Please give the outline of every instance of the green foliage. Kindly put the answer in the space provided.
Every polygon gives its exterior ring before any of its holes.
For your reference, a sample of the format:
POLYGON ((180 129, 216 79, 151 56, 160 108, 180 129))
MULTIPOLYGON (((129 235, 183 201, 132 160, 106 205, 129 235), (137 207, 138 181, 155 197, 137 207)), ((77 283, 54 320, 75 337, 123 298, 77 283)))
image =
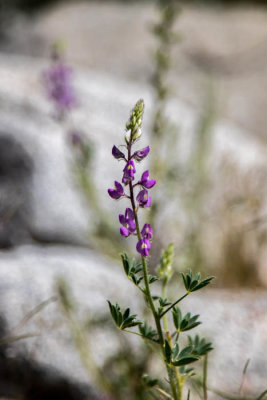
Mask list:
MULTIPOLYGON (((130 280, 137 286, 139 285, 143 278, 143 276, 138 275, 142 270, 142 265, 141 263, 137 264, 134 258, 130 261, 129 257, 128 257, 127 253, 122 253, 121 256, 122 261, 125 273, 130 280)), ((151 275, 151 281, 155 281, 157 278, 153 280, 153 278, 151 275)))
POLYGON ((158 337, 157 331, 155 330, 150 326, 148 326, 146 322, 145 323, 141 323, 138 328, 141 335, 146 339, 148 339, 156 342, 158 341, 157 337, 158 337))
POLYGON ((136 314, 130 315, 130 308, 127 308, 123 314, 119 306, 116 302, 116 306, 112 305, 110 301, 108 301, 110 312, 115 323, 120 330, 122 330, 139 325, 143 322, 136 320, 137 315, 136 314))
POLYGON ((173 348, 172 349, 167 339, 165 342, 164 348, 165 352, 166 362, 174 366, 184 366, 199 360, 200 357, 194 353, 193 352, 193 348, 192 346, 188 346, 184 348, 180 353, 179 350, 179 346, 177 342, 173 348))
POLYGON ((203 356, 207 354, 209 351, 213 350, 212 343, 208 342, 207 343, 205 338, 200 339, 199 336, 200 335, 195 335, 194 339, 190 336, 188 336, 189 347, 191 345, 193 354, 195 354, 199 356, 203 356))
POLYGON ((158 384, 158 379, 152 379, 146 374, 145 373, 142 377, 142 379, 144 383, 146 386, 151 388, 152 387, 153 387, 158 384))
POLYGON ((195 315, 191 317, 191 313, 188 313, 183 317, 181 312, 179 308, 175 306, 172 310, 173 321, 177 332, 181 332, 190 330, 201 324, 201 322, 196 320, 199 318, 199 315, 195 315))
POLYGON ((188 292, 193 292, 203 288, 204 287, 210 283, 214 278, 214 276, 209 277, 201 281, 201 274, 198 272, 193 278, 192 271, 193 270, 189 270, 189 272, 185 274, 183 273, 181 273, 182 275, 185 288, 188 292))

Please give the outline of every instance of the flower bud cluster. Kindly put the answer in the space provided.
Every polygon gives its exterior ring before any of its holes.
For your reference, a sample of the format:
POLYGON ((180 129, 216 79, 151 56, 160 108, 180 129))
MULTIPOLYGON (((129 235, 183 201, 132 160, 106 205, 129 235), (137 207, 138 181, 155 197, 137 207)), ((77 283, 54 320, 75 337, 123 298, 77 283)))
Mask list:
POLYGON ((141 129, 143 116, 144 108, 144 103, 142 99, 140 99, 136 104, 134 108, 131 113, 130 117, 127 123, 126 124, 126 131, 125 140, 127 145, 131 144, 130 143, 135 141, 141 137, 142 133, 141 129))
POLYGON ((132 111, 126 126, 127 133, 125 138, 127 153, 124 153, 114 145, 112 149, 112 154, 116 160, 124 160, 125 164, 123 170, 121 183, 117 181, 114 182, 114 187, 107 190, 110 197, 117 200, 121 198, 128 198, 131 202, 131 208, 126 208, 124 214, 119 214, 119 221, 121 225, 120 230, 121 235, 125 237, 132 235, 137 236, 138 240, 136 248, 142 257, 147 257, 151 248, 151 241, 153 237, 153 231, 150 225, 146 223, 140 231, 137 213, 140 208, 149 208, 151 205, 151 198, 148 191, 156 184, 155 180, 149 178, 149 171, 147 170, 142 174, 140 180, 135 179, 136 170, 135 161, 140 162, 148 156, 150 150, 149 146, 136 151, 132 155, 132 146, 140 136, 144 106, 143 100, 139 100, 132 111), (139 190, 136 197, 134 193, 135 189, 139 190), (124 193, 127 187, 129 193, 124 193))

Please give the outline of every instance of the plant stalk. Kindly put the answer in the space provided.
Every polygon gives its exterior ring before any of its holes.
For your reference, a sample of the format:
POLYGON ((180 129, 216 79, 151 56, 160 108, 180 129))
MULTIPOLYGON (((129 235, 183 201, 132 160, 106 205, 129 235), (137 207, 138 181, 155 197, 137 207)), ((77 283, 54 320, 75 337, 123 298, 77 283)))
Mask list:
MULTIPOLYGON (((176 381, 173 378, 173 370, 167 363, 165 359, 164 342, 164 338, 160 321, 160 318, 156 310, 152 297, 149 284, 148 272, 147 263, 145 257, 141 257, 143 269, 145 288, 146 289, 145 293, 148 300, 149 305, 153 315, 157 330, 159 338, 159 342, 163 356, 167 371, 172 392, 173 398, 175 400, 181 400, 177 393, 176 381)), ((131 206, 132 205, 136 227, 136 229, 138 240, 141 240, 141 236, 139 222, 136 210, 135 200, 134 196, 133 185, 131 181, 129 183, 131 206)), ((128 145, 128 160, 132 159, 131 158, 131 144, 128 145)))

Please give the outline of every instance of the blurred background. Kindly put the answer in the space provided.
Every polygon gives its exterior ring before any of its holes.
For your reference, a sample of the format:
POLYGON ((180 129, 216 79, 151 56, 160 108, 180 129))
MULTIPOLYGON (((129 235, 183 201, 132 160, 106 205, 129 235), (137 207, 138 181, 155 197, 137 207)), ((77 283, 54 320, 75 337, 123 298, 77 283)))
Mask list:
POLYGON ((199 327, 214 343, 215 349, 210 357, 210 396, 229 398, 228 394, 257 396, 266 389, 267 375, 267 306, 267 214, 266 201, 267 95, 267 14, 266 1, 193 1, 164 0, 156 1, 82 1, 0 0, 0 315, 0 398, 21 399, 148 399, 144 387, 138 383, 144 371, 153 369, 153 357, 136 341, 115 332, 107 312, 106 298, 128 304, 137 312, 142 310, 141 301, 123 275, 119 255, 124 250, 135 255, 134 240, 120 238, 117 214, 124 211, 122 202, 112 202, 106 191, 120 178, 122 166, 111 155, 112 146, 123 144, 126 123, 131 109, 139 98, 144 98, 145 112, 140 149, 150 144, 151 152, 144 164, 158 184, 152 191, 152 208, 148 218, 155 231, 151 259, 151 270, 158 266, 162 248, 173 241, 175 248, 174 266, 176 274, 170 290, 174 298, 181 290, 179 273, 190 269, 217 276, 213 287, 185 301, 185 308, 201 314, 203 326, 199 327), (242 382, 242 371, 249 358, 249 367, 242 382))

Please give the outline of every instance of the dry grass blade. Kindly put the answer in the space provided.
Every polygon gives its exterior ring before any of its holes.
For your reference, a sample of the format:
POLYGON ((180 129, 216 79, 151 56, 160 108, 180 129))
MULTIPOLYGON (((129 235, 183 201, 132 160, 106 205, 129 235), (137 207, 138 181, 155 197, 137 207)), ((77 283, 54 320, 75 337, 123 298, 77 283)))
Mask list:
POLYGON ((1 346, 15 342, 21 340, 36 337, 41 335, 37 333, 29 333, 31 334, 26 334, 14 336, 8 336, 1 339, 0 340, 0 346, 1 346))
POLYGON ((14 327, 11 331, 12 332, 22 329, 27 323, 30 319, 31 319, 42 310, 51 303, 57 301, 57 297, 56 296, 52 296, 52 297, 42 302, 33 309, 28 313, 24 316, 24 318, 20 321, 18 325, 14 327))

